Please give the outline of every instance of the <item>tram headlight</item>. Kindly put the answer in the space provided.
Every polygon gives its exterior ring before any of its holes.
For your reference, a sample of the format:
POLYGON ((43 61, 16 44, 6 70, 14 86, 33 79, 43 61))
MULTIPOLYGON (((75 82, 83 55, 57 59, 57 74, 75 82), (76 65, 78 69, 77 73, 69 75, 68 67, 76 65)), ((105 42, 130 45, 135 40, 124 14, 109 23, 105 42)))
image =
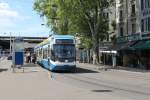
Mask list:
POLYGON ((66 64, 68 61, 69 60, 65 60, 66 64))
POLYGON ((56 60, 56 63, 60 63, 60 61, 56 60))

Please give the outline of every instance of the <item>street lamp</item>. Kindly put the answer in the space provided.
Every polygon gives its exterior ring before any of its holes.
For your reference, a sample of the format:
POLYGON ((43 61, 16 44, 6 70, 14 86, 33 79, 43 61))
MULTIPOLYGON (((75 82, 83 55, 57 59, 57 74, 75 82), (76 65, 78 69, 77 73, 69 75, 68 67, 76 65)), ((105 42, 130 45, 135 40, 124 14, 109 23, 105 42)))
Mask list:
POLYGON ((10 56, 12 53, 12 35, 10 31, 10 56))
MULTIPOLYGON (((52 35, 50 30, 49 33, 49 37, 52 35)), ((46 24, 42 23, 41 26, 44 26, 46 24)))

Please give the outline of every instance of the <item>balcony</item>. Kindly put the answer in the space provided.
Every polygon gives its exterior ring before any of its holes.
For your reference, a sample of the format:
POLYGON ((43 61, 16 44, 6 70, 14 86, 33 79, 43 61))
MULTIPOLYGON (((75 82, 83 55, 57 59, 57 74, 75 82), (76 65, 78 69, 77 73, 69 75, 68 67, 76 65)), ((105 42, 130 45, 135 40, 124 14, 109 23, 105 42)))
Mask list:
POLYGON ((123 4, 124 2, 124 0, 120 0, 120 2, 118 3, 123 4))
POLYGON ((131 12, 131 17, 136 17, 136 13, 135 12, 131 12))
POLYGON ((135 3, 135 0, 131 0, 130 3, 133 4, 135 3))
POLYGON ((137 14, 134 12, 135 13, 131 13, 130 18, 130 20, 133 21, 131 22, 136 21, 137 14))

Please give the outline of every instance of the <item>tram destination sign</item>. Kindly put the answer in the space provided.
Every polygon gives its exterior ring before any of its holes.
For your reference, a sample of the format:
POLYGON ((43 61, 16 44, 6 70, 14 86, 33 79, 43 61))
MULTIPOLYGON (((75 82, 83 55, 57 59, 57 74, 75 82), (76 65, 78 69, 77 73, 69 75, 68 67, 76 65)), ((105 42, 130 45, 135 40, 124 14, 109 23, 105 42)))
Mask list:
POLYGON ((73 44, 73 40, 71 39, 56 39, 56 44, 73 44))

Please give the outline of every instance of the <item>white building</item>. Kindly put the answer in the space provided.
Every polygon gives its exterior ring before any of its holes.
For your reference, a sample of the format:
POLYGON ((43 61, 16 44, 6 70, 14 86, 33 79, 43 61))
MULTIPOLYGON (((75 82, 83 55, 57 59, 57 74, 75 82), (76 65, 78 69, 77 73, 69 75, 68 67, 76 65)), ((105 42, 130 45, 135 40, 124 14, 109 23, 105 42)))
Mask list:
POLYGON ((117 31, 117 35, 120 36, 125 36, 137 34, 143 35, 144 34, 150 33, 150 0, 116 0, 116 15, 117 31))
POLYGON ((122 56, 123 64, 124 65, 130 66, 131 64, 129 63, 132 63, 133 65, 138 67, 139 65, 141 68, 141 65, 145 67, 146 68, 150 69, 150 67, 148 67, 150 64, 146 62, 150 62, 150 0, 116 0, 116 14, 117 32, 117 44, 121 43, 121 46, 117 48, 124 48, 119 50, 123 52, 121 56, 122 56), (133 47, 134 51, 134 53, 133 54, 133 50, 128 50, 131 49, 126 47, 133 47), (137 54, 134 54, 135 53, 137 54))

